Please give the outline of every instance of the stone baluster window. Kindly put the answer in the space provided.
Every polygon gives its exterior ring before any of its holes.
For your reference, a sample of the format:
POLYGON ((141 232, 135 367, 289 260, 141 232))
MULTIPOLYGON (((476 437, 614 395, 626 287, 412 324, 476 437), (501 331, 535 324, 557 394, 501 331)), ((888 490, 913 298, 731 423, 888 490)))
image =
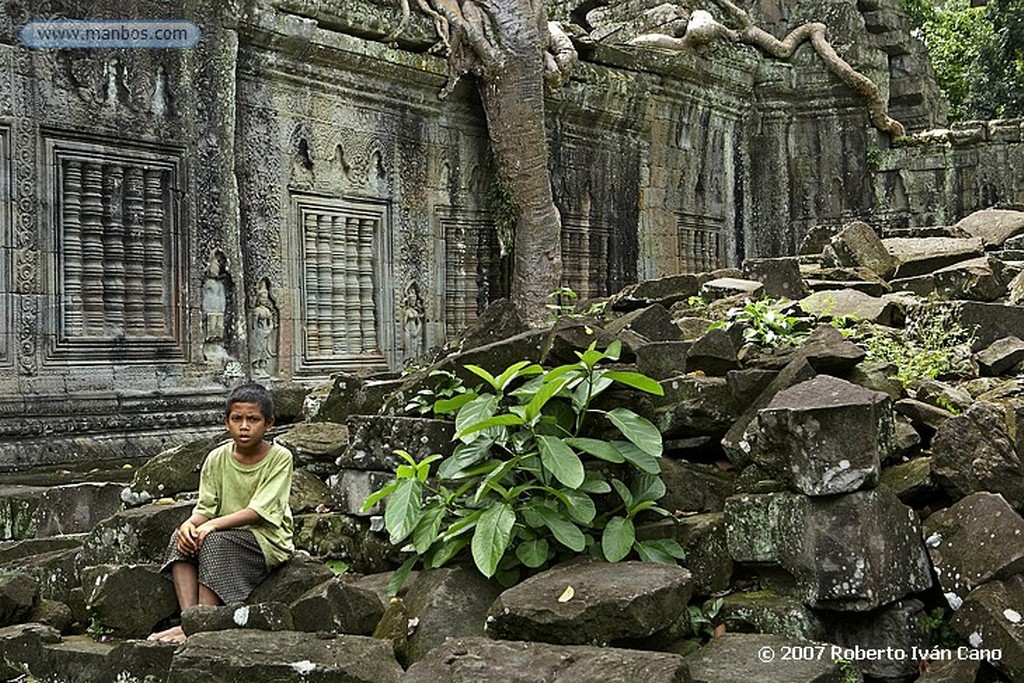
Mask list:
POLYGON ((180 161, 175 155, 147 148, 138 150, 68 140, 48 139, 54 176, 48 189, 55 207, 54 224, 56 306, 57 350, 84 356, 97 355, 130 359, 165 358, 169 344, 180 357, 180 257, 183 252, 174 190, 180 182, 180 161))
POLYGON ((456 211, 447 208, 439 210, 439 221, 444 247, 444 291, 445 335, 450 338, 455 337, 477 318, 479 314, 491 302, 508 294, 507 276, 503 266, 494 223, 487 214, 456 211))
POLYGON ((567 216, 563 218, 562 239, 562 248, 563 270, 567 285, 577 293, 580 299, 609 295, 607 269, 610 234, 610 230, 606 227, 590 225, 578 217, 567 216))
POLYGON ((393 350, 393 330, 379 321, 388 319, 384 311, 392 307, 393 296, 387 289, 382 265, 387 261, 387 212, 385 204, 314 197, 295 196, 294 202, 300 234, 301 255, 297 273, 300 280, 300 312, 302 324, 298 326, 297 335, 302 354, 299 365, 301 370, 309 370, 380 366, 393 350))
POLYGON ((704 272, 723 267, 724 263, 722 254, 721 235, 724 220, 716 217, 677 212, 678 251, 680 263, 679 272, 704 272))

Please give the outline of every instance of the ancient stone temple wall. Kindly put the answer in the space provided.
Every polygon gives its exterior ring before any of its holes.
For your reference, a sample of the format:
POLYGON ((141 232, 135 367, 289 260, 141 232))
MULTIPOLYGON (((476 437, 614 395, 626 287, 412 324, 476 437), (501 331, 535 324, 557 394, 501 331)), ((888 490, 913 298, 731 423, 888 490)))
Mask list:
MULTIPOLYGON (((29 50, 17 39, 17 29, 31 18, 124 18, 118 2, 5 3, 0 31, 0 469, 137 457, 215 426, 225 389, 245 378, 272 384, 314 384, 336 371, 392 370, 452 337, 509 288, 508 209, 494 178, 479 101, 469 79, 441 101, 447 66, 428 50, 435 40, 429 20, 416 14, 397 42, 385 39, 401 17, 396 4, 386 0, 317 3, 301 0, 133 2, 131 16, 192 21, 204 32, 198 47, 186 50, 29 50)), ((547 102, 553 190, 562 219, 566 283, 583 297, 603 296, 639 279, 739 264, 745 256, 792 253, 808 227, 857 217, 904 224, 922 215, 949 221, 987 201, 1020 201, 1020 184, 989 159, 1017 159, 1019 140, 999 127, 956 137, 938 152, 896 147, 869 126, 862 102, 802 47, 790 63, 765 61, 748 48, 724 47, 705 55, 680 55, 584 41, 574 77, 547 102)), ((822 4, 849 59, 886 88, 899 82, 901 109, 921 125, 936 119, 924 87, 907 85, 896 66, 906 61, 888 4, 836 0, 822 4)), ((767 0, 760 9, 777 34, 815 14, 811 2, 784 11, 767 0)))

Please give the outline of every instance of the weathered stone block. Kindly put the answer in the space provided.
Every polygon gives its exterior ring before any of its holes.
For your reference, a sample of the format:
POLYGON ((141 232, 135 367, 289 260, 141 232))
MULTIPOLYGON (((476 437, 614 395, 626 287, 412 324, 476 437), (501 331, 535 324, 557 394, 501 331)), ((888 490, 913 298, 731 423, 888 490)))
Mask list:
POLYGON ((921 620, 925 615, 924 604, 917 600, 907 598, 863 614, 844 613, 828 623, 825 640, 845 648, 878 651, 882 655, 863 659, 857 662, 864 675, 883 680, 905 680, 918 674, 919 661, 910 653, 927 650, 930 643, 930 636, 921 625, 921 620), (903 655, 890 656, 894 652, 903 655))
POLYGON ((803 503, 782 509, 778 548, 779 564, 796 578, 801 596, 809 606, 856 611, 867 611, 932 586, 932 580, 928 558, 922 541, 916 513, 904 505, 886 488, 876 489, 828 498, 804 498, 803 503))
POLYGON ((761 282, 764 287, 762 295, 767 297, 797 300, 807 295, 807 288, 802 279, 798 259, 794 257, 781 257, 777 258, 768 258, 746 259, 743 264, 744 277, 750 280, 761 282))
POLYGON ((719 512, 723 510, 725 500, 732 494, 736 476, 735 472, 722 470, 712 465, 694 463, 668 458, 661 458, 661 476, 666 488, 666 495, 659 500, 659 505, 671 511, 700 512, 719 512))
POLYGON ((387 642, 366 637, 341 635, 326 640, 311 634, 289 631, 270 632, 247 629, 195 633, 174 655, 167 683, 196 683, 202 681, 245 681, 249 683, 278 683, 282 681, 299 680, 310 683, 337 683, 342 680, 357 683, 396 683, 403 675, 402 669, 391 653, 391 646, 387 642))
POLYGON ((185 633, 190 636, 196 633, 203 632, 243 628, 266 631, 291 631, 295 630, 291 612, 287 604, 280 602, 265 602, 245 605, 196 605, 183 611, 181 617, 181 626, 185 633))
POLYGON ((78 563, 79 550, 74 548, 63 550, 56 550, 23 557, 4 565, 4 571, 25 573, 35 578, 39 585, 39 594, 41 598, 67 602, 72 589, 80 583, 78 563))
POLYGON ((617 335, 621 332, 629 330, 638 334, 650 341, 666 341, 679 340, 681 336, 681 331, 673 322, 666 308, 658 303, 618 317, 605 325, 604 330, 613 335, 617 335))
POLYGON ((720 377, 711 377, 686 375, 669 378, 661 382, 664 392, 663 396, 653 398, 654 410, 653 420, 665 439, 692 436, 708 435, 721 438, 737 419, 738 410, 726 380, 720 377))
POLYGON ((994 247, 1001 247, 1008 239, 1024 233, 1024 212, 998 209, 984 209, 969 214, 956 223, 955 227, 964 231, 973 237, 981 238, 988 245, 994 247))
POLYGON ((44 680, 60 681, 64 683, 92 683, 113 679, 113 674, 108 668, 107 658, 114 647, 111 643, 98 641, 88 636, 70 636, 57 643, 43 645, 42 659, 39 667, 32 672, 44 680))
POLYGON ((293 454, 296 467, 307 468, 318 474, 328 474, 335 471, 334 464, 337 457, 341 455, 348 446, 349 434, 347 425, 324 421, 317 422, 305 422, 295 425, 285 433, 277 437, 275 441, 288 448, 293 454))
POLYGON ((737 295, 742 295, 754 299, 758 299, 763 295, 764 285, 760 281, 729 277, 711 279, 703 283, 700 290, 700 295, 711 301, 717 300, 737 295))
POLYGON ((257 604, 275 602, 290 604, 316 586, 334 577, 334 573, 322 562, 302 552, 297 552, 292 557, 276 567, 264 581, 252 591, 247 600, 250 604, 257 604))
POLYGON ((39 591, 38 582, 30 575, 23 573, 16 573, 0 577, 0 626, 5 626, 23 621, 33 607, 37 599, 39 591))
POLYGON ((171 534, 189 515, 194 506, 194 502, 179 502, 171 504, 152 504, 120 512, 100 522, 88 536, 80 554, 80 565, 84 567, 102 564, 131 564, 160 563, 171 534))
POLYGON ((723 376, 731 370, 738 369, 740 365, 737 356, 737 350, 728 332, 723 329, 711 329, 693 342, 687 353, 685 368, 689 372, 700 371, 707 375, 716 376, 723 376))
POLYGON ((487 619, 486 634, 499 639, 542 641, 560 644, 601 644, 623 639, 649 636, 672 625, 684 611, 692 592, 692 577, 686 569, 654 563, 634 562, 609 563, 590 562, 559 566, 536 575, 503 592, 491 607, 487 619), (566 601, 558 601, 568 585, 574 587, 574 597, 566 601))
POLYGON ((141 566, 111 565, 98 565, 85 568, 82 573, 82 583, 89 612, 98 624, 112 629, 117 636, 128 638, 142 638, 148 636, 157 624, 173 615, 178 610, 178 603, 172 583, 152 568, 141 566))
POLYGON ((138 640, 128 640, 116 644, 107 656, 107 667, 114 679, 109 683, 129 683, 133 678, 143 683, 151 681, 158 683, 165 681, 172 662, 172 657, 177 647, 176 644, 158 641, 138 640))
POLYGON ((676 654, 615 648, 560 645, 530 642, 496 641, 485 638, 452 638, 409 669, 402 678, 402 683, 478 683, 483 675, 494 681, 514 681, 518 683, 547 683, 551 682, 600 683, 611 681, 642 681, 646 683, 690 683, 685 659, 676 654))
POLYGON ((350 443, 336 461, 337 466, 346 469, 392 472, 403 461, 393 453, 397 449, 405 450, 416 459, 420 460, 434 453, 450 455, 453 448, 454 425, 449 421, 423 418, 368 415, 353 415, 348 418, 348 430, 351 435, 350 443))
POLYGON ((328 480, 331 492, 339 510, 345 514, 363 517, 368 517, 382 514, 383 504, 379 503, 368 510, 362 510, 363 502, 373 493, 377 491, 394 478, 394 472, 348 469, 343 469, 328 480))
POLYGON ((36 536, 36 521, 35 514, 41 499, 47 490, 45 487, 14 485, 0 486, 0 540, 16 540, 32 538, 36 536))
POLYGON ((201 466, 209 452, 226 440, 226 434, 219 434, 212 437, 205 438, 164 451, 150 459, 136 471, 133 479, 128 488, 136 497, 141 496, 140 502, 174 496, 180 493, 198 490, 201 466))
POLYGON ((31 623, 0 628, 0 675, 6 680, 16 680, 32 672, 41 673, 44 644, 56 643, 60 641, 60 633, 52 627, 31 623))
POLYGON ((328 422, 342 425, 350 415, 371 414, 377 411, 390 393, 404 386, 408 378, 402 380, 365 378, 346 373, 335 373, 329 382, 317 388, 307 396, 304 402, 303 412, 307 421, 328 422))
POLYGON ((447 567, 420 572, 415 581, 408 589, 404 599, 405 611, 409 618, 417 620, 415 629, 409 635, 401 658, 408 663, 418 661, 448 638, 457 638, 483 636, 488 611, 502 590, 496 583, 485 578, 475 568, 459 567, 447 567))
POLYGON ((627 288, 611 299, 610 306, 613 310, 634 310, 656 303, 668 308, 678 301, 682 301, 698 294, 701 284, 708 276, 700 274, 687 273, 667 276, 643 281, 631 287, 627 288))
POLYGON ((101 521, 121 510, 121 485, 112 483, 85 483, 54 487, 47 490, 40 499, 35 514, 36 536, 41 537, 89 532, 101 521))
POLYGON ((1006 416, 1001 406, 983 401, 976 401, 967 412, 945 420, 932 439, 933 473, 940 485, 955 501, 977 491, 987 491, 1001 494, 1011 506, 1018 510, 1024 510, 1024 466, 1007 429, 1006 416))
POLYGON ((974 333, 973 350, 984 348, 1002 338, 1019 335, 1024 326, 1024 306, 996 303, 988 303, 964 301, 955 303, 955 310, 960 324, 963 329, 974 333))
POLYGON ((370 532, 370 521, 365 517, 357 517, 340 513, 299 515, 295 517, 294 541, 297 549, 303 550, 317 557, 344 560, 355 572, 370 573, 384 571, 389 568, 389 562, 400 559, 397 550, 388 543, 387 535, 370 532))
POLYGON ((1024 608, 1024 576, 1017 575, 1004 581, 994 581, 979 587, 970 594, 952 620, 952 627, 966 639, 973 649, 966 649, 963 659, 974 657, 982 661, 987 661, 1003 673, 1014 683, 1024 681, 1024 608))
POLYGON ((931 457, 916 457, 904 463, 900 463, 884 469, 880 477, 880 484, 884 485, 894 492, 903 503, 912 506, 916 504, 921 504, 936 492, 937 486, 932 475, 931 465, 932 461, 931 457))
POLYGON ((898 265, 894 274, 897 279, 929 273, 955 263, 983 255, 983 243, 981 237, 963 238, 937 237, 923 237, 919 238, 890 238, 881 240, 898 265))
POLYGON ((66 633, 75 619, 69 606, 62 602, 48 599, 39 599, 28 614, 24 621, 31 623, 38 623, 52 627, 62 633, 66 633))
POLYGON ((1002 496, 984 491, 967 496, 949 508, 933 513, 924 522, 925 544, 940 584, 951 607, 956 609, 973 589, 989 580, 1005 578, 1024 571, 1024 520, 1010 507, 1002 496))
POLYGON ((330 488, 318 477, 305 470, 295 470, 293 473, 289 504, 293 514, 315 510, 322 505, 329 507, 334 503, 333 495, 330 488))
POLYGON ((1017 337, 1013 336, 998 340, 977 353, 975 357, 983 373, 992 376, 1000 375, 1007 371, 1012 369, 1024 360, 1024 341, 1017 337))
POLYGON ((846 339, 840 331, 831 325, 822 325, 815 329, 798 347, 797 352, 800 356, 804 357, 814 370, 819 373, 840 374, 851 369, 866 358, 866 353, 862 348, 846 339))
POLYGON ((779 392, 759 414, 755 431, 754 461, 771 471, 780 471, 794 489, 808 495, 821 496, 850 492, 877 484, 881 461, 888 457, 893 447, 893 424, 890 400, 888 396, 827 375, 822 375, 779 392))
POLYGON ((796 661, 791 660, 783 661, 782 654, 785 648, 825 646, 825 653, 829 652, 829 645, 809 641, 801 641, 781 636, 764 634, 737 634, 727 633, 713 639, 695 653, 686 658, 693 683, 736 683, 740 681, 784 681, 788 683, 829 683, 836 681, 859 683, 864 681, 858 670, 845 668, 830 657, 812 658, 796 661))
POLYGON ((861 221, 856 221, 847 225, 828 242, 839 265, 851 267, 866 267, 883 278, 889 278, 895 270, 896 263, 875 231, 870 225, 861 221))
POLYGON ((883 298, 863 293, 854 289, 845 288, 816 291, 798 302, 802 310, 815 316, 832 318, 846 317, 852 320, 864 320, 885 325, 892 324, 893 304, 883 298))
MULTIPOLYGON (((1003 268, 1000 260, 986 256, 961 262, 934 271, 931 275, 934 286, 934 291, 944 298, 989 302, 996 300, 1006 292, 1006 281, 1003 276, 1003 268)), ((898 281, 893 281, 893 286, 896 287, 898 281)), ((928 291, 921 294, 927 295, 928 291)))
POLYGON ((642 373, 656 380, 661 380, 681 375, 687 371, 686 360, 692 342, 686 341, 666 341, 641 345, 636 351, 636 359, 637 369, 642 373))
POLYGON ((823 638, 824 626, 821 620, 799 600, 778 593, 771 589, 752 592, 732 593, 724 597, 717 617, 727 623, 729 632, 773 634, 796 640, 819 640, 823 638))
POLYGON ((291 604, 291 612, 294 624, 294 630, 303 631, 340 633, 355 635, 371 635, 384 612, 384 607, 377 595, 372 592, 335 578, 327 581, 311 589, 291 604))
POLYGON ((800 504, 801 500, 796 494, 786 493, 749 493, 729 497, 725 502, 724 513, 726 528, 727 547, 730 555, 736 562, 753 563, 775 563, 779 562, 778 538, 785 508, 800 504))

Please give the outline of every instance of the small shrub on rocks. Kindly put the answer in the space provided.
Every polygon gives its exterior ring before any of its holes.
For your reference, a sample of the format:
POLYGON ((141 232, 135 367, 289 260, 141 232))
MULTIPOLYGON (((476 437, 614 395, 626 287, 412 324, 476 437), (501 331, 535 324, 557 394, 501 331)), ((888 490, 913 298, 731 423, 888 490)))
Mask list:
POLYGON ((672 563, 683 554, 675 540, 636 540, 634 518, 645 510, 667 515, 655 502, 666 492, 659 475, 662 437, 654 425, 628 408, 596 409, 593 400, 616 384, 661 396, 662 386, 643 374, 598 367, 602 361, 617 361, 622 344, 615 342, 602 352, 592 345, 573 363, 547 370, 524 361, 512 365, 496 377, 478 366, 466 367, 486 382, 483 386, 434 403, 434 414, 453 414, 459 444, 448 459, 433 454, 419 462, 401 450, 396 453, 406 461, 396 469, 396 477, 365 501, 364 510, 387 498, 384 521, 393 544, 409 541, 407 548, 414 553, 396 574, 395 590, 418 560, 427 568, 440 567, 468 549, 479 572, 511 586, 525 569, 533 572, 574 554, 590 552, 614 563, 634 553, 644 560, 672 563), (616 438, 594 438, 588 428, 599 418, 616 438), (440 460, 433 477, 431 467, 440 460))

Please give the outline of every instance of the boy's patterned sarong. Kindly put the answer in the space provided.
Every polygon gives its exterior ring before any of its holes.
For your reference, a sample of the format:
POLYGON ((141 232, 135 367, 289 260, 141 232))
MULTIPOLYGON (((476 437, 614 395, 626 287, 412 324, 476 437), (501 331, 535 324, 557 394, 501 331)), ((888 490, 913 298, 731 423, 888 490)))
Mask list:
POLYGON ((174 529, 165 552, 165 559, 160 573, 170 576, 172 562, 180 561, 189 562, 198 567, 198 582, 211 590, 226 604, 244 601, 256 586, 260 584, 268 575, 265 558, 252 531, 237 529, 229 529, 212 532, 206 536, 197 557, 190 557, 180 552, 177 547, 178 530, 174 529))

